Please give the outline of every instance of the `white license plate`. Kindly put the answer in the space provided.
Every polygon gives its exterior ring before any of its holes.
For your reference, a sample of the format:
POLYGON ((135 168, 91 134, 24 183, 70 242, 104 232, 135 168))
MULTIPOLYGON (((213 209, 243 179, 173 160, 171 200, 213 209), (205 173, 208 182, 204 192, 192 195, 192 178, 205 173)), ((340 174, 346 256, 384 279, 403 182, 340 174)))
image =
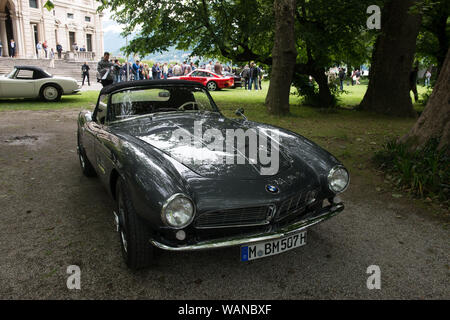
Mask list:
POLYGON ((290 235, 280 239, 268 241, 250 245, 245 245, 241 246, 241 261, 247 261, 265 257, 281 253, 304 245, 306 244, 306 230, 298 233, 290 235))

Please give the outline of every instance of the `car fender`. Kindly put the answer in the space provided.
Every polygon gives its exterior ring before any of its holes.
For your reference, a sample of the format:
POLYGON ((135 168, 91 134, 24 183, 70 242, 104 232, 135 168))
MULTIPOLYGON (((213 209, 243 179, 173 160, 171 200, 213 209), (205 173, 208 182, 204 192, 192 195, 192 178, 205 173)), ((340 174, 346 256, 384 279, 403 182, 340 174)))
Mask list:
MULTIPOLYGON (((192 192, 187 188, 188 184, 171 163, 165 154, 161 153, 156 150, 150 151, 145 147, 131 137, 127 137, 128 139, 122 141, 117 149, 113 150, 114 166, 115 174, 112 169, 110 173, 110 186, 114 185, 117 175, 121 177, 129 191, 133 204, 138 215, 149 222, 154 226, 164 226, 160 217, 161 209, 165 201, 174 194, 179 193, 183 193, 192 197, 192 192)), ((110 194, 114 192, 113 186, 110 194)))

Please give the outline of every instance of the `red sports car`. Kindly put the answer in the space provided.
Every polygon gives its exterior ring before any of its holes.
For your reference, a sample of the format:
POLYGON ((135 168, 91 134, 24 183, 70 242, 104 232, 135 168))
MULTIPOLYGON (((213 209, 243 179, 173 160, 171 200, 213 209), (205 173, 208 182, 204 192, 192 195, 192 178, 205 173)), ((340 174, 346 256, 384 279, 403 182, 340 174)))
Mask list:
POLYGON ((220 89, 233 87, 234 83, 234 78, 230 76, 221 76, 207 70, 201 69, 197 69, 184 76, 178 76, 170 77, 170 79, 175 79, 193 81, 198 82, 206 86, 209 91, 214 91, 220 89))

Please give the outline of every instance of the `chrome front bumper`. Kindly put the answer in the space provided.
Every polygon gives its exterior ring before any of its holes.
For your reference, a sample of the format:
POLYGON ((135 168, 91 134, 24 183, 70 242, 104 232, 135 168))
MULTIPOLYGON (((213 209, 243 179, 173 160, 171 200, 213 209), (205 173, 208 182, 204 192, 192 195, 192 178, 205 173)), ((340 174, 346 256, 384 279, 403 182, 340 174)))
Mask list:
POLYGON ((203 241, 192 245, 170 246, 157 241, 153 239, 150 240, 151 244, 161 249, 171 251, 195 251, 200 250, 222 248, 241 245, 244 244, 251 244, 271 240, 279 239, 298 232, 332 217, 340 212, 344 209, 343 203, 333 203, 333 204, 323 208, 319 214, 309 219, 299 221, 274 232, 270 232, 251 235, 217 239, 207 241, 203 241))

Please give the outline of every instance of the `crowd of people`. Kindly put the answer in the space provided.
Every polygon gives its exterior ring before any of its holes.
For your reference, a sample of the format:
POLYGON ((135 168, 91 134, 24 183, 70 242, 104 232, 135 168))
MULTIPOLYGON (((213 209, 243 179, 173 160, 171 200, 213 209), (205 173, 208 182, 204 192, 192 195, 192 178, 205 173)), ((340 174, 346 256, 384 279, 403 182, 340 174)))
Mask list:
POLYGON ((252 90, 252 86, 256 90, 261 90, 262 86, 263 72, 261 68, 257 66, 254 62, 251 62, 250 65, 245 65, 240 75, 244 80, 244 88, 247 90, 252 90))
MULTIPOLYGON (((134 62, 125 62, 121 63, 118 59, 110 59, 110 53, 105 51, 104 55, 97 65, 97 79, 104 86, 124 81, 135 80, 152 80, 166 79, 173 77, 186 75, 197 69, 202 69, 207 70, 219 75, 237 74, 237 70, 228 65, 223 65, 218 60, 215 64, 211 61, 198 65, 193 62, 184 61, 183 63, 173 63, 163 62, 165 63, 155 62, 152 66, 136 59, 134 62)), ((246 65, 240 74, 245 81, 245 89, 251 90, 252 86, 256 90, 261 89, 261 81, 263 77, 262 69, 252 62, 250 66, 246 65)), ((86 77, 89 85, 89 67, 86 62, 82 67, 83 84, 86 77)))
MULTIPOLYGON (((341 67, 337 68, 338 67, 331 69, 330 72, 334 72, 335 74, 339 79, 340 86, 340 90, 343 91, 344 83, 346 76, 346 69, 345 69, 341 67)), ((361 71, 359 69, 355 69, 350 76, 351 83, 352 87, 354 85, 360 85, 360 79, 362 75, 361 71)))

